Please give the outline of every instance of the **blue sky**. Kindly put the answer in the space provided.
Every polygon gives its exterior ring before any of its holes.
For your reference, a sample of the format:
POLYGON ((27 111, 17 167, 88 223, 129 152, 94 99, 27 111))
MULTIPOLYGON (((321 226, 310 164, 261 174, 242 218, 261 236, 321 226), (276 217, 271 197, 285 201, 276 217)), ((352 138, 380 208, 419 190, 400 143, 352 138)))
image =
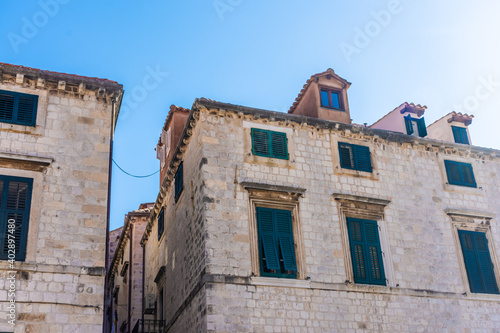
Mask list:
MULTIPOLYGON (((428 106, 425 116, 427 125, 452 110, 476 115, 470 129, 473 145, 500 149, 500 136, 497 129, 500 118, 500 46, 498 41, 500 4, 494 0, 468 1, 427 1, 423 0, 357 1, 348 2, 327 0, 303 1, 218 0, 158 1, 114 1, 43 0, 39 1, 2 1, 0 5, 0 62, 114 80, 124 85, 126 99, 116 128, 114 158, 122 168, 135 175, 146 175, 159 169, 154 151, 164 120, 172 103, 189 109, 196 97, 204 97, 231 103, 286 112, 310 75, 331 68, 353 84, 348 92, 353 122, 370 124, 405 101, 428 106), (143 82, 152 72, 155 79, 143 82)), ((121 226, 126 213, 137 208, 140 203, 155 201, 159 185, 159 175, 142 179, 131 178, 113 167, 111 229, 121 226)))

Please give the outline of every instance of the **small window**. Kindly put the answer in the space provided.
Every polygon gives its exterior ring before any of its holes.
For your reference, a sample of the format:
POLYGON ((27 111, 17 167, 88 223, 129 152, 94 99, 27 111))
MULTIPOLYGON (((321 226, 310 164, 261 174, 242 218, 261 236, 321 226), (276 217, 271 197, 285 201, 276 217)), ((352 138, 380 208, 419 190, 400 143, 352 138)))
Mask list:
POLYGON ((411 115, 408 115, 404 117, 406 130, 408 135, 418 136, 421 137, 425 137, 427 134, 424 117, 418 118, 412 118, 411 115))
POLYGON ((181 162, 178 168, 174 178, 175 192, 175 196, 174 194, 175 200, 175 202, 177 202, 183 190, 183 162, 181 162))
POLYGON ((386 285, 386 282, 384 270, 377 221, 365 220, 354 218, 346 218, 347 222, 350 248, 354 277, 354 282, 364 284, 386 285))
POLYGON ((262 276, 285 278, 297 278, 297 269, 293 236, 292 221, 291 211, 286 210, 256 207, 259 245, 260 272, 262 276))
POLYGON ((485 233, 481 232, 462 230, 458 230, 465 265, 471 293, 478 293, 499 294, 499 292, 488 246, 488 242, 485 233))
POLYGON ((464 186, 471 187, 477 187, 474 176, 473 171, 471 164, 447 160, 445 160, 445 166, 447 174, 448 182, 449 184, 454 185, 464 186))
POLYGON ((334 90, 322 88, 320 91, 321 106, 323 107, 335 109, 343 111, 344 109, 341 96, 341 91, 334 90))
POLYGON ((36 95, 24 94, 15 92, 0 90, 0 122, 10 123, 14 124, 30 126, 35 126, 36 122, 37 105, 38 101, 38 96, 36 95))
POLYGON ((273 158, 284 159, 288 159, 287 140, 286 133, 253 128, 251 129, 252 143, 252 152, 254 155, 273 158))
POLYGON ((454 137, 455 143, 468 144, 469 144, 469 142, 466 128, 460 127, 452 126, 453 135, 454 137))
POLYGON ((158 227, 158 240, 160 239, 164 231, 164 209, 163 206, 158 215, 158 221, 157 219, 158 227))
POLYGON ((25 261, 27 239, 29 223, 33 179, 27 178, 4 176, 0 176, 0 235, 0 259, 5 260, 13 259, 16 261, 25 261))
POLYGON ((351 144, 339 142, 339 146, 340 164, 342 168, 357 170, 359 171, 372 172, 372 168, 369 147, 351 144))

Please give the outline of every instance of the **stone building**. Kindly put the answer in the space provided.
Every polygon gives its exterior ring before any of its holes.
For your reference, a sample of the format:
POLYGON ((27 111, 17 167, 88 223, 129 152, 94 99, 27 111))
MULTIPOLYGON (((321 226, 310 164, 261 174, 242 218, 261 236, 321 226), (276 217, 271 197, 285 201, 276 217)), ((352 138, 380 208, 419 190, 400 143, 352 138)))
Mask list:
POLYGON ((330 70, 311 76, 287 114, 201 99, 194 102, 179 140, 171 143, 173 152, 166 164, 160 190, 141 241, 145 252, 144 298, 157 300, 143 305, 144 310, 165 323, 163 332, 291 332, 386 331, 390 332, 493 331, 500 329, 500 297, 498 292, 500 239, 499 225, 500 151, 471 145, 467 129, 471 115, 451 114, 427 128, 423 116, 426 107, 405 102, 372 126, 351 125, 347 94, 350 83, 330 70))
POLYGON ((0 212, 2 217, 0 221, 0 304, 0 331, 31 332, 102 332, 106 252, 107 224, 110 171, 110 147, 123 93, 123 87, 116 82, 102 79, 66 74, 0 63, 0 212))
MULTIPOLYGON (((130 212, 126 215, 123 228, 122 226, 109 234, 116 234, 119 232, 119 237, 116 243, 114 253, 110 263, 108 275, 108 283, 106 287, 106 332, 132 332, 143 328, 142 318, 143 278, 143 250, 140 244, 149 216, 152 203, 148 204, 141 204, 139 209, 130 212)), ((147 321, 146 326, 150 323, 147 321)))

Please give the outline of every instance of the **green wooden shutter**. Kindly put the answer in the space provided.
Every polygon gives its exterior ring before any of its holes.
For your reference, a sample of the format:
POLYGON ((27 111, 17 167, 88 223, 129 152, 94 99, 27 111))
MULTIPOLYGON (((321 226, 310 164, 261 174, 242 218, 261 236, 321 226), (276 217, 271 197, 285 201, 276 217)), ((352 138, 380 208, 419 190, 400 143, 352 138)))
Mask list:
POLYGON ((177 202, 183 190, 183 162, 181 162, 178 168, 174 177, 174 193, 175 201, 177 202))
POLYGON ((372 168, 370 154, 369 147, 356 145, 353 145, 353 152, 355 163, 355 169, 358 170, 368 172, 372 172, 372 168))
POLYGON ((460 127, 452 126, 452 128, 454 139, 456 143, 469 144, 466 128, 460 127))
POLYGON ((273 210, 268 208, 257 207, 256 211, 257 215, 257 219, 259 238, 259 243, 263 253, 260 253, 261 259, 265 257, 265 265, 267 269, 280 270, 280 266, 278 254, 277 250, 277 246, 276 232, 273 219, 273 210))
POLYGON ((14 109, 14 105, 15 99, 13 95, 0 92, 0 121, 4 121, 11 122, 13 119, 14 109))
POLYGON ((16 124, 31 126, 35 126, 36 122, 36 116, 38 99, 38 95, 25 94, 16 92, 0 90, 0 122, 6 122, 16 124))
POLYGON ((269 136, 270 134, 271 150, 271 157, 276 158, 284 159, 288 159, 287 142, 287 140, 286 133, 278 132, 274 132, 270 131, 269 136))
POLYGON ((445 166, 448 178, 448 182, 451 184, 457 185, 461 185, 462 183, 462 178, 461 174, 460 165, 458 162, 453 161, 445 160, 445 166))
POLYGON ((287 270, 296 272, 297 270, 293 237, 293 230, 292 225, 291 212, 286 210, 275 210, 277 233, 278 238, 282 256, 285 270, 287 270))
POLYGON ((463 163, 460 164, 460 169, 463 181, 464 186, 476 187, 477 186, 475 180, 471 164, 463 163))
POLYGON ((414 131, 413 126, 411 119, 411 115, 408 115, 404 117, 406 129, 408 135, 411 135, 413 132, 414 131))
POLYGON ((486 233, 462 230, 459 230, 459 236, 462 248, 463 255, 471 292, 476 293, 481 293, 498 294, 499 292, 489 251, 485 234, 486 233))
POLYGON ((353 155, 353 150, 351 145, 339 142, 338 146, 339 148, 340 164, 342 168, 354 169, 355 168, 353 155))
POLYGON ((375 284, 380 285, 386 285, 385 275, 384 270, 377 223, 376 221, 358 219, 354 218, 347 218, 347 222, 353 270, 355 283, 375 284))
POLYGON ((2 230, 0 249, 0 259, 6 260, 9 259, 9 238, 14 240, 14 244, 15 256, 15 261, 23 261, 25 260, 30 211, 32 188, 32 184, 33 180, 28 178, 0 176, 1 181, 0 186, 1 199, 0 206, 0 230, 2 230), (14 221, 13 225, 15 225, 13 232, 9 232, 9 220, 14 221))
POLYGON ((270 155, 268 139, 268 131, 253 128, 251 129, 252 141, 252 153, 255 155, 262 156, 266 156, 266 157, 270 155))
POLYGON ((158 215, 157 225, 158 223, 158 240, 160 239, 164 231, 164 209, 163 206, 158 215))
POLYGON ((424 117, 419 118, 421 119, 417 119, 418 132, 420 137, 425 137, 427 135, 427 131, 426 129, 424 117))

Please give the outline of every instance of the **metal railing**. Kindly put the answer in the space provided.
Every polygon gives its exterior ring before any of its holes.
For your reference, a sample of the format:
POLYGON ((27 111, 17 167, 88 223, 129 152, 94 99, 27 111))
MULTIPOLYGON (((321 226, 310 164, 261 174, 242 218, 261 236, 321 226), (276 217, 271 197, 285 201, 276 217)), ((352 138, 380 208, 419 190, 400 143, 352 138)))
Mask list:
POLYGON ((132 331, 132 333, 159 333, 163 332, 163 329, 165 325, 165 321, 163 320, 146 320, 138 319, 132 331))

